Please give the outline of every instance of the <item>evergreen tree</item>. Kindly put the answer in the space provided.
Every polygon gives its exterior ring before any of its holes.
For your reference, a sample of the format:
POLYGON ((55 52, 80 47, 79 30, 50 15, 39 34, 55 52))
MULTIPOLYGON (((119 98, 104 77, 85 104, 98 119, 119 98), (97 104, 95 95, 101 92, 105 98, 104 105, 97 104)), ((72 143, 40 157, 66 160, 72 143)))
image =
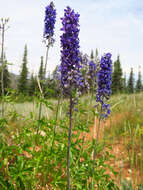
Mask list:
POLYGON ((134 93, 134 77, 133 68, 131 68, 130 76, 129 77, 128 84, 127 88, 129 93, 134 93))
POLYGON ((114 64, 112 78, 112 92, 113 94, 118 93, 123 91, 123 80, 122 75, 123 75, 121 66, 120 62, 120 58, 118 54, 117 60, 114 62, 114 64))
POLYGON ((43 56, 41 56, 41 61, 38 75, 39 79, 39 80, 43 80, 44 78, 44 70, 43 66, 44 66, 43 60, 43 56))
MULTIPOLYGON (((10 82, 10 76, 7 65, 8 65, 8 61, 6 59, 4 55, 4 67, 3 72, 4 70, 3 79, 4 91, 5 95, 7 93, 7 89, 10 88, 10 84, 11 80, 10 82)), ((1 70, 1 64, 0 67, 0 75, 1 77, 1 72, 2 68, 1 70)), ((0 81, 0 90, 1 88, 1 79, 0 81)), ((0 96, 1 94, 1 89, 0 91, 0 96)))
POLYGON ((141 73, 140 68, 139 66, 138 79, 136 83, 136 92, 141 92, 142 90, 142 84, 141 73))
POLYGON ((28 90, 28 83, 27 79, 28 75, 27 60, 27 45, 25 45, 24 52, 23 61, 21 69, 21 71, 18 83, 18 90, 20 93, 27 94, 28 90))
POLYGON ((96 47, 95 57, 98 57, 99 53, 98 54, 98 49, 96 47))
POLYGON ((127 91, 127 84, 126 73, 124 74, 123 83, 123 92, 126 93, 127 91))
POLYGON ((47 77, 46 90, 46 96, 49 97, 58 97, 60 94, 60 82, 58 76, 58 69, 59 67, 57 66, 54 71, 53 71, 51 75, 49 73, 48 79, 47 77))
POLYGON ((94 54, 92 49, 91 52, 90 59, 93 60, 94 60, 94 54))
POLYGON ((45 73, 43 60, 43 56, 41 56, 41 61, 39 70, 38 75, 40 81, 40 85, 44 94, 45 94, 46 86, 46 78, 45 73))
POLYGON ((35 95, 38 88, 37 84, 36 77, 34 77, 33 73, 31 76, 29 88, 29 95, 33 96, 34 95, 35 95))

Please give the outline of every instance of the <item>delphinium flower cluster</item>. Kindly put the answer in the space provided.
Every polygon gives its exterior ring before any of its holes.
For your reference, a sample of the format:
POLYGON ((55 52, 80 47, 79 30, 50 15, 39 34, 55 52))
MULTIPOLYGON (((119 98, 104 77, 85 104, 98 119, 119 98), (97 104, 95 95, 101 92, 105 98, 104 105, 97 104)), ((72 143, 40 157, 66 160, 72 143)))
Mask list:
POLYGON ((112 70, 112 66, 111 55, 112 54, 108 53, 103 56, 102 57, 100 63, 100 69, 98 73, 98 78, 97 80, 98 86, 96 99, 101 105, 101 114, 102 118, 107 118, 111 111, 110 110, 110 105, 106 103, 105 103, 107 99, 108 101, 111 94, 111 82, 112 76, 111 78, 112 70))
POLYGON ((44 27, 44 35, 43 33, 44 41, 45 43, 47 48, 46 53, 45 61, 44 76, 46 75, 47 64, 48 60, 48 55, 50 46, 54 46, 53 45, 55 41, 53 37, 54 35, 54 31, 56 19, 56 10, 53 2, 51 2, 46 8, 45 12, 44 27))
POLYGON ((63 26, 61 30, 63 31, 63 35, 61 37, 61 45, 62 49, 61 54, 61 83, 63 91, 66 95, 70 95, 72 90, 77 89, 79 89, 79 86, 82 85, 81 78, 81 74, 80 69, 81 67, 79 55, 80 51, 79 50, 79 37, 78 39, 79 31, 79 14, 74 12, 70 7, 68 7, 63 11, 65 11, 64 16, 62 19, 62 24, 63 26))
POLYGON ((45 12, 44 27, 44 35, 43 35, 46 41, 47 39, 48 41, 48 45, 53 45, 54 41, 53 34, 54 36, 54 31, 56 19, 56 10, 54 6, 54 4, 52 1, 46 8, 45 12))

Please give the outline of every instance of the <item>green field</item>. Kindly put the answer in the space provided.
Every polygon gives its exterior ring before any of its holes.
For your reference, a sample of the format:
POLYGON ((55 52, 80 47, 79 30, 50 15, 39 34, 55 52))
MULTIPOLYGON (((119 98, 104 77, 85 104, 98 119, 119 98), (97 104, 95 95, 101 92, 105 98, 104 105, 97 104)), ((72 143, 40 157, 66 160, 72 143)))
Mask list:
MULTIPOLYGON (((73 189, 91 189, 91 181, 95 184, 95 189, 117 189, 117 187, 112 184, 116 184, 122 189, 137 189, 138 185, 142 184, 143 178, 143 102, 142 93, 138 94, 126 95, 120 95, 112 96, 110 102, 112 111, 111 116, 101 123, 100 136, 98 143, 94 177, 92 174, 92 156, 95 144, 93 131, 91 129, 98 126, 98 115, 96 115, 94 106, 96 102, 90 95, 80 98, 77 106, 78 110, 74 112, 72 124, 71 164, 71 180, 73 189), (95 120, 97 121, 97 125, 95 125, 95 120), (92 177, 95 179, 92 181, 92 177), (132 188, 130 185, 132 182, 132 188)), ((32 102, 18 103, 5 103, 5 119, 0 120, 1 133, 0 148, 0 185, 1 189, 47 189, 65 189, 66 181, 66 158, 68 130, 68 100, 60 100, 58 105, 58 100, 53 100, 47 101, 48 103, 42 105, 42 116, 40 120, 38 118, 39 105, 36 99, 32 102)))

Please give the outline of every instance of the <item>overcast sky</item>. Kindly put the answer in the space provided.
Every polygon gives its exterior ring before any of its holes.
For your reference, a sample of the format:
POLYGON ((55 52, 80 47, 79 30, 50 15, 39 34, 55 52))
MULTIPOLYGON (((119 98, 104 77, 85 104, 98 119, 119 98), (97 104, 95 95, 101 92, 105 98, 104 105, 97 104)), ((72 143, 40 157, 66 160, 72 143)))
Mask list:
MULTIPOLYGON (((90 54, 91 50, 98 48, 100 55, 107 52, 111 52, 113 56, 114 61, 119 53, 120 55, 121 63, 125 73, 129 73, 132 66, 137 74, 139 65, 142 67, 142 73, 143 71, 143 4, 143 0, 56 0, 54 1, 57 11, 57 18, 55 36, 56 42, 53 48, 50 49, 49 55, 48 70, 52 72, 56 65, 60 63, 60 39, 59 37, 61 34, 60 30, 61 26, 60 18, 64 15, 63 9, 68 5, 80 14, 80 46, 82 52, 90 54)), ((40 61, 40 57, 45 55, 45 46, 42 42, 43 29, 44 25, 45 7, 51 2, 48 0, 0 0, 0 17, 10 17, 9 26, 11 27, 7 30, 6 34, 5 49, 7 58, 9 62, 14 64, 9 68, 11 72, 19 73, 23 55, 24 45, 27 44, 28 48, 28 66, 31 72, 38 72, 40 61)))

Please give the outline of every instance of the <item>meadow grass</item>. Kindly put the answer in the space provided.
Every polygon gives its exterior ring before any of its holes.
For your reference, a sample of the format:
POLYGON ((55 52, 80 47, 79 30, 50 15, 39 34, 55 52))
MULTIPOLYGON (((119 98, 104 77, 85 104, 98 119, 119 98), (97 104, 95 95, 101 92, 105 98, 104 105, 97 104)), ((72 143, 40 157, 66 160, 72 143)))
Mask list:
POLYGON ((111 101, 112 112, 107 126, 105 129, 105 136, 106 142, 113 145, 114 147, 114 144, 118 144, 118 147, 122 146, 122 151, 121 149, 119 150, 124 152, 124 156, 120 157, 120 159, 124 164, 124 178, 126 177, 127 179, 132 181, 135 185, 136 184, 143 181, 143 127, 143 93, 127 95, 122 94, 117 96, 112 96, 111 101), (125 170, 129 170, 130 174, 129 176, 127 172, 125 172, 125 170))
MULTIPOLYGON (((15 147, 20 154, 24 152, 25 156, 30 158, 31 153, 40 164, 36 166, 37 170, 36 174, 32 174, 32 169, 30 175, 37 175, 49 176, 51 179, 48 185, 57 188, 57 186, 64 189, 64 183, 65 176, 63 176, 63 183, 59 176, 64 172, 58 173, 56 168, 60 165, 65 169, 65 158, 64 158, 67 142, 66 144, 68 120, 66 119, 68 112, 68 100, 61 100, 58 112, 58 118, 56 121, 56 110, 58 101, 53 99, 48 100, 48 106, 43 105, 42 113, 42 117, 40 121, 37 120, 38 116, 38 102, 35 100, 31 102, 17 103, 5 103, 6 112, 8 121, 5 125, 5 135, 9 145, 17 143, 19 147, 15 147), (38 147, 35 143, 37 138, 36 133, 36 128, 40 123, 40 130, 38 136, 38 147), (42 145, 42 153, 33 152, 29 152, 29 148, 36 148, 41 150, 42 145), (56 126, 56 136, 53 137, 54 133, 53 126, 56 126), (50 165, 46 166, 47 162, 47 158, 50 165), (58 144, 52 144, 55 140, 58 144), (47 167, 51 170, 47 171, 46 167, 47 167), (53 169, 53 173, 49 172, 53 169), (45 161, 41 162, 43 158, 45 161), (52 149, 50 147, 54 145, 52 149), (53 157, 55 161, 52 161, 53 157)), ((105 166, 110 168, 111 164, 115 170, 119 172, 115 182, 121 186, 122 186, 122 189, 131 189, 130 181, 133 185, 132 189, 143 181, 143 122, 142 118, 143 114, 143 104, 142 93, 139 94, 135 94, 129 95, 123 94, 112 96, 110 102, 112 111, 111 115, 101 126, 101 131, 102 135, 99 139, 99 150, 103 148, 103 151, 97 155, 97 161, 102 154, 106 160, 104 166, 100 159, 99 162, 106 172, 105 166), (107 159, 108 155, 106 154, 107 148, 109 151, 109 156, 111 152, 117 158, 110 161, 107 159), (124 181, 125 178, 128 181, 124 181)), ((74 113, 73 128, 73 133, 72 137, 75 141, 72 141, 72 160, 74 172, 72 170, 72 175, 76 176, 73 182, 77 185, 71 184, 78 189, 83 189, 83 185, 80 182, 81 179, 78 173, 78 171, 84 174, 87 172, 86 164, 90 168, 90 159, 87 157, 92 157, 89 153, 92 149, 93 131, 90 131, 91 127, 94 126, 96 115, 92 114, 95 110, 94 105, 96 105, 96 99, 91 99, 91 95, 86 95, 79 99, 79 103, 76 107, 79 111, 74 113), (85 159, 86 161, 82 171, 80 171, 81 159, 85 159), (87 143, 85 140, 87 137, 87 143)), ((33 163, 31 167, 34 167, 35 161, 29 160, 28 161, 22 160, 15 163, 20 162, 21 165, 24 162, 30 165, 32 161, 33 163)), ((46 178, 41 180, 39 179, 38 183, 41 187, 46 185, 46 178)), ((90 179, 88 172, 86 178, 82 183, 87 185, 85 189, 90 189, 89 184, 84 182, 89 178, 90 179)), ((102 176, 100 181, 105 180, 104 178, 105 174, 97 173, 97 175, 102 176)), ((35 178, 33 178, 33 186, 36 186, 35 178)), ((30 179, 27 179, 26 186, 27 188, 29 181, 30 179)), ((10 156, 14 154, 9 151, 10 156)), ((5 162, 3 163, 4 165, 6 161, 4 157, 5 162)), ((104 187, 104 185, 100 182, 104 187)))

